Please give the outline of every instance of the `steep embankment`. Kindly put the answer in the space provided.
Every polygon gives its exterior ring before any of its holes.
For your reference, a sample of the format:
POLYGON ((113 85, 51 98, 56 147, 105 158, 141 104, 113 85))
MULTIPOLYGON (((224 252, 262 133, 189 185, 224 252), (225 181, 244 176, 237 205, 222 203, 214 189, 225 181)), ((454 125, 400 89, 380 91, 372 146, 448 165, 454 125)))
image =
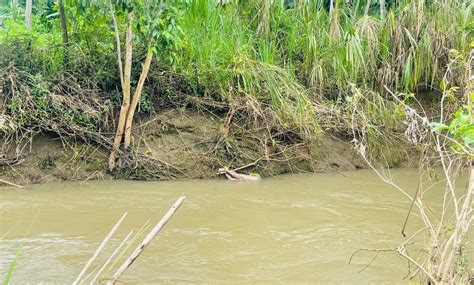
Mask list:
POLYGON ((234 94, 225 101, 183 91, 163 83, 163 72, 158 76, 152 74, 147 85, 148 100, 143 102, 134 124, 132 148, 120 151, 117 169, 110 174, 107 170, 107 161, 113 142, 119 104, 110 100, 112 94, 98 91, 73 77, 56 78, 53 82, 9 66, 3 73, 1 100, 5 109, 1 111, 0 127, 2 147, 0 155, 0 178, 17 183, 32 183, 62 180, 100 179, 109 177, 135 179, 171 179, 216 177, 217 168, 226 167, 246 172, 255 172, 265 176, 293 172, 320 172, 357 169, 365 166, 353 149, 354 132, 365 137, 368 147, 375 153, 379 153, 384 165, 399 166, 409 157, 397 137, 399 132, 400 121, 389 102, 385 102, 377 93, 354 90, 350 103, 303 101, 294 96, 290 85, 279 91, 281 104, 270 104, 267 99, 244 95, 234 94), (384 110, 384 117, 373 111, 375 107, 384 110), (359 108, 370 112, 354 112, 359 108))
MULTIPOLYGON (((291 172, 321 172, 357 169, 365 166, 352 148, 350 142, 342 140, 328 134, 313 143, 289 143, 285 146, 268 144, 260 145, 259 140, 264 139, 265 134, 243 132, 239 135, 234 134, 226 139, 222 139, 222 123, 226 119, 194 110, 168 109, 162 111, 161 114, 143 119, 140 124, 140 131, 143 135, 135 133, 135 142, 143 157, 132 165, 128 165, 112 175, 107 172, 108 150, 103 147, 80 140, 68 138, 61 138, 53 132, 35 134, 31 140, 19 145, 12 144, 0 167, 0 178, 20 184, 67 180, 108 179, 113 176, 120 177, 142 179, 205 178, 215 177, 218 167, 242 168, 244 172, 257 172, 263 175, 274 175, 291 172), (23 149, 21 156, 15 156, 17 149, 23 149), (254 140, 249 135, 255 135, 254 140)), ((394 163, 398 163, 399 158, 394 158, 394 163)))

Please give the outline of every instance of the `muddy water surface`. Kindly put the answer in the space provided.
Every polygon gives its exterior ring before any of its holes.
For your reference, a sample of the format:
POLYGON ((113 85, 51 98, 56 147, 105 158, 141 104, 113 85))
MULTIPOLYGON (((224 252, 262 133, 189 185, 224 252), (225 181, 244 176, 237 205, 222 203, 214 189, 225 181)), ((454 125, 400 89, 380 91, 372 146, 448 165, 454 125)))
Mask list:
MULTIPOLYGON (((371 253, 360 253, 348 264, 350 256, 360 248, 394 248, 402 238, 400 231, 409 203, 395 190, 380 182, 371 171, 364 171, 324 174, 289 175, 256 182, 239 183, 221 180, 158 182, 112 181, 34 185, 25 190, 0 189, 0 276, 4 276, 16 251, 20 252, 12 278, 14 284, 45 282, 71 283, 113 225, 124 212, 128 210, 128 216, 106 250, 99 258, 102 263, 132 228, 138 230, 149 218, 154 224, 183 192, 188 197, 177 213, 139 259, 125 274, 121 280, 129 284, 166 282, 223 283, 247 283, 251 282, 274 283, 341 283, 352 284, 409 283, 402 278, 406 275, 406 263, 392 253, 381 254, 364 270, 365 265, 375 256, 371 253)), ((395 170, 394 176, 412 192, 416 183, 416 170, 395 170)), ((413 222, 409 232, 418 226, 413 222)))

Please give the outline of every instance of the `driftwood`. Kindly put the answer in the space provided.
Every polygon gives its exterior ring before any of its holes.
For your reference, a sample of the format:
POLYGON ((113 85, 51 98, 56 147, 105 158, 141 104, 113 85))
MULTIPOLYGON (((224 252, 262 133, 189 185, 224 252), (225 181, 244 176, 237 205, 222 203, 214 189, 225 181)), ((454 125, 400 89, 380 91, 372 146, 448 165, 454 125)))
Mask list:
POLYGON ((218 174, 220 175, 224 175, 228 180, 237 181, 257 181, 261 180, 261 179, 260 175, 256 174, 252 174, 250 175, 237 173, 236 171, 230 170, 226 168, 221 168, 218 170, 218 174))
POLYGON ((179 198, 162 218, 159 222, 145 238, 138 246, 131 255, 122 265, 116 272, 113 276, 112 279, 107 282, 108 285, 112 285, 116 283, 123 273, 128 269, 144 250, 151 242, 158 233, 166 224, 181 205, 185 198, 184 195, 179 198))
POLYGON ((0 178, 0 183, 1 183, 11 186, 22 189, 25 187, 22 186, 11 182, 1 179, 0 178))
POLYGON ((80 279, 82 278, 88 269, 99 255, 118 228, 127 215, 127 211, 114 226, 109 233, 102 242, 93 255, 88 261, 76 279, 73 283, 74 285, 79 284, 80 279))

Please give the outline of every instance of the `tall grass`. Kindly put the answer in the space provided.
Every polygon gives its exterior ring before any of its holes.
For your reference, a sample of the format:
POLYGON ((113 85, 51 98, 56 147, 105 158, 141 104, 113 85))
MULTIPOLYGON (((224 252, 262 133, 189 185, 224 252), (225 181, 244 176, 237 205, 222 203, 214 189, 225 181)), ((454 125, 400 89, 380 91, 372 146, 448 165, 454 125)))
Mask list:
MULTIPOLYGON (((171 67, 199 86, 204 96, 227 101, 245 98, 271 105, 281 120, 307 134, 310 129, 319 129, 312 105, 322 103, 314 98, 343 100, 353 94, 353 86, 383 94, 386 86, 393 90, 413 92, 438 88, 451 49, 466 50, 474 38, 472 13, 474 4, 468 1, 434 1, 429 3, 422 1, 401 1, 381 9, 375 4, 367 6, 365 1, 354 1, 351 5, 346 1, 333 1, 334 6, 327 10, 323 1, 299 1, 290 7, 281 1, 274 1, 269 7, 269 1, 235 1, 223 6, 216 6, 212 0, 191 0, 183 15, 184 47, 178 61, 171 67)), ((387 116, 397 114, 393 110, 387 111, 385 104, 372 104, 366 111, 373 116, 388 120, 387 116)))
MULTIPOLYGON (((185 78, 195 95, 230 102, 244 99, 255 100, 261 105, 269 105, 284 123, 306 132, 311 128, 317 129, 311 105, 319 104, 321 98, 340 101, 352 93, 352 86, 384 94, 386 85, 392 90, 411 92, 437 88, 442 78, 451 49, 466 50, 474 37, 473 3, 469 1, 381 1, 389 4, 385 7, 378 7, 380 1, 351 1, 333 0, 333 7, 327 7, 327 1, 227 1, 220 6, 213 0, 191 0, 181 9, 180 24, 183 31, 181 52, 172 62, 160 62, 164 69, 172 70, 185 78)), ((71 20, 71 54, 78 53, 70 65, 82 70, 92 78, 110 90, 120 88, 110 77, 116 74, 113 56, 107 55, 107 51, 97 51, 98 47, 113 46, 113 37, 104 37, 109 29, 105 15, 101 15, 98 27, 85 29, 71 20)), ((62 55, 58 53, 48 58, 38 55, 36 60, 24 60, 48 68, 42 73, 53 73, 61 63, 62 55)), ((13 29, 0 30, 0 44, 14 41, 13 29)), ((55 33, 54 41, 60 46, 59 33, 55 33)), ((21 61, 22 51, 15 60, 21 61)), ((76 16, 72 10, 70 16, 76 16)))
MULTIPOLYGON (((245 18, 245 12, 236 5, 223 8, 215 7, 212 1, 192 1, 184 17, 188 20, 183 22, 186 38, 186 45, 182 55, 174 67, 204 88, 204 96, 229 101, 245 99, 254 102, 253 107, 255 115, 264 118, 261 104, 268 104, 274 108, 278 117, 292 126, 300 129, 307 133, 316 126, 309 98, 305 88, 297 80, 291 67, 291 56, 284 57, 282 47, 275 34, 266 31, 266 35, 260 35, 251 18, 245 18)), ((290 38, 286 43, 290 46, 296 43, 295 39, 290 38)))
POLYGON ((438 85, 449 49, 465 50, 473 37, 472 3, 468 1, 437 1, 427 4, 423 1, 402 1, 384 10, 382 18, 377 7, 371 7, 368 15, 364 15, 365 4, 361 1, 355 1, 350 5, 343 1, 335 1, 335 6, 329 11, 324 8, 323 1, 299 1, 295 8, 287 9, 278 0, 269 8, 264 0, 260 6, 244 2, 216 7, 211 0, 193 0, 184 14, 184 28, 187 45, 184 51, 185 56, 175 67, 181 71, 194 72, 203 84, 213 87, 214 83, 232 80, 228 67, 233 65, 235 59, 244 57, 280 67, 290 74, 295 74, 300 84, 324 93, 338 92, 350 90, 348 82, 380 90, 384 84, 404 91, 430 88, 438 85), (268 26, 262 34, 262 26, 268 26))

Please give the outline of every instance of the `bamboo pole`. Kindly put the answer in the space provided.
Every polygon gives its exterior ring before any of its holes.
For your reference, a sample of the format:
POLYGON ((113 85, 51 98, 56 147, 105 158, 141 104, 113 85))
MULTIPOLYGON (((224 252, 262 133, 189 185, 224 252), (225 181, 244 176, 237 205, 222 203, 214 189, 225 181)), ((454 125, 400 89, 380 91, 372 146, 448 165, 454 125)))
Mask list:
POLYGON ((68 50, 69 42, 68 38, 67 25, 65 11, 64 2, 63 0, 59 0, 57 5, 58 5, 59 16, 60 20, 60 26, 63 43, 63 63, 66 65, 68 62, 68 50))
POLYGON ((133 229, 122 241, 120 244, 112 254, 109 258, 103 265, 99 270, 95 276, 91 281, 90 284, 94 284, 94 283, 100 275, 105 269, 110 262, 112 261, 115 256, 123 246, 128 240, 132 234, 133 233, 133 229))
POLYGON ((166 224, 181 205, 185 198, 183 194, 173 205, 152 230, 138 246, 131 255, 116 272, 113 276, 112 279, 107 282, 107 285, 111 285, 115 284, 124 272, 128 269, 144 250, 151 242, 158 233, 166 224))
POLYGON ((93 255, 88 261, 76 279, 73 283, 75 285, 79 284, 80 279, 82 278, 88 269, 104 248, 118 228, 127 215, 129 213, 125 212, 123 216, 120 219, 113 227, 109 233, 102 242, 93 255))

